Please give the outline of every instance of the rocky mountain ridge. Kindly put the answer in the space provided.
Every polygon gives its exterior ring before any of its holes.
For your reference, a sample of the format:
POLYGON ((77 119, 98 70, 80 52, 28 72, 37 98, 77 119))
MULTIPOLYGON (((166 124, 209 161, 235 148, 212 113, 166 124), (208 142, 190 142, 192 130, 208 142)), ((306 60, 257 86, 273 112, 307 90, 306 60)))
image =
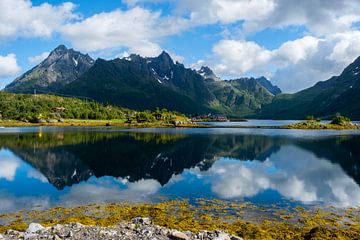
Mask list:
POLYGON ((65 47, 61 44, 41 63, 16 79, 6 87, 4 91, 19 93, 31 93, 36 90, 40 92, 48 92, 86 97, 100 102, 113 104, 138 110, 164 108, 190 114, 212 113, 242 116, 254 113, 260 109, 262 105, 270 103, 274 95, 269 87, 275 87, 268 81, 266 86, 260 81, 249 78, 231 81, 221 81, 209 67, 203 67, 197 71, 186 67, 181 63, 173 61, 169 54, 164 51, 157 57, 144 57, 134 54, 127 57, 110 60, 98 59, 94 61, 90 56, 65 47))

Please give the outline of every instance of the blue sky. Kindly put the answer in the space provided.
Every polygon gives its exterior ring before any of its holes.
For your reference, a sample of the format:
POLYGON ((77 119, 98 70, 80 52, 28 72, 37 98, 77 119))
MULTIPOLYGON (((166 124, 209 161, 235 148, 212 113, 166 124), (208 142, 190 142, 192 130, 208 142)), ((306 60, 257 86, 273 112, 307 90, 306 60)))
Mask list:
POLYGON ((205 0, 201 1, 185 0, 70 0, 66 1, 60 0, 45 1, 41 0, 0 0, 0 89, 12 81, 15 77, 39 63, 52 50, 60 44, 88 53, 94 58, 101 57, 107 59, 126 56, 131 53, 137 53, 144 56, 154 56, 166 49, 174 59, 184 63, 187 67, 198 68, 202 65, 208 65, 220 76, 225 79, 246 76, 266 76, 286 92, 293 92, 310 86, 317 82, 338 74, 360 54, 360 5, 357 0, 306 0, 302 1, 288 0, 205 0))

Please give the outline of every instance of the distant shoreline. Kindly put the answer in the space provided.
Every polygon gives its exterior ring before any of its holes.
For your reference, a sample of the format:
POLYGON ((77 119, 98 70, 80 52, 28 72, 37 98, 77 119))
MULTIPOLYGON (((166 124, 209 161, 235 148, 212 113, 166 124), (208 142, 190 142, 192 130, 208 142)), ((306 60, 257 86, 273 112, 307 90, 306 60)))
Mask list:
POLYGON ((37 127, 41 126, 56 127, 68 127, 72 126, 85 127, 99 127, 103 126, 114 127, 121 127, 144 128, 228 128, 251 129, 287 129, 310 130, 360 130, 360 125, 356 124, 350 125, 320 124, 314 125, 309 125, 304 122, 293 124, 277 126, 252 126, 232 125, 234 126, 218 125, 216 126, 198 123, 190 123, 170 124, 166 124, 158 122, 150 123, 126 123, 120 120, 84 120, 68 119, 61 122, 31 123, 19 121, 11 120, 0 121, 0 127, 37 127))

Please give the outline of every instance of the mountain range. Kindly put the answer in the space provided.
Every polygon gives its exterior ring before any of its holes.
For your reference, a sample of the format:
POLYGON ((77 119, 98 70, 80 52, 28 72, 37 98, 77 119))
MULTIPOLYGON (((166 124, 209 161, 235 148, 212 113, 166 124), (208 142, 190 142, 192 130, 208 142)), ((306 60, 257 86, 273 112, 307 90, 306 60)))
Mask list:
POLYGON ((258 79, 252 78, 242 78, 229 81, 221 81, 210 68, 204 66, 198 71, 187 68, 179 62, 174 62, 168 53, 162 52, 158 57, 148 58, 133 54, 128 57, 109 60, 100 59, 94 60, 88 55, 67 48, 63 45, 59 45, 44 61, 16 79, 6 87, 5 91, 17 93, 31 93, 35 90, 40 93, 53 93, 87 97, 103 103, 109 103, 137 110, 164 108, 189 114, 220 113, 237 116, 242 116, 252 114, 259 110, 263 104, 268 104, 280 90, 263 77, 258 79))
POLYGON ((319 82, 312 87, 294 94, 282 94, 280 89, 264 77, 256 78, 241 78, 230 80, 221 80, 209 67, 204 66, 197 70, 190 69, 178 62, 174 62, 168 53, 162 52, 159 56, 150 58, 133 54, 127 57, 110 60, 99 59, 95 60, 88 55, 60 45, 41 63, 17 78, 4 89, 4 91, 18 93, 31 93, 35 91, 43 93, 65 94, 71 96, 86 97, 104 103, 108 103, 137 110, 165 108, 188 114, 202 114, 206 113, 221 114, 237 117, 245 117, 283 119, 303 119, 310 114, 319 117, 328 118, 338 113, 342 113, 354 119, 360 119, 360 107, 357 103, 360 99, 359 85, 360 59, 358 59, 344 70, 340 76, 333 77, 326 81, 319 82))

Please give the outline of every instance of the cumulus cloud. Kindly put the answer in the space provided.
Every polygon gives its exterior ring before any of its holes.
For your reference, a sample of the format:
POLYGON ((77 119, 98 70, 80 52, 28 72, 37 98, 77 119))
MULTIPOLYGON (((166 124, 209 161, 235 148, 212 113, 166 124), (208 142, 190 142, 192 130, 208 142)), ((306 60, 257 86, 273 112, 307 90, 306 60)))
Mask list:
POLYGON ((0 0, 0 38, 19 37, 50 37, 54 31, 66 23, 79 17, 73 13, 75 7, 74 3, 66 2, 60 5, 55 6, 45 3, 38 6, 33 6, 31 0, 0 0))
POLYGON ((275 5, 270 14, 263 18, 255 19, 245 22, 244 27, 246 31, 258 31, 269 27, 278 28, 297 25, 298 26, 305 26, 311 32, 319 36, 328 35, 349 30, 352 26, 352 24, 360 20, 360 15, 358 14, 360 7, 357 0, 341 1, 334 0, 324 1, 319 0, 309 1, 283 0, 273 0, 275 5))
POLYGON ((285 146, 264 162, 257 161, 247 162, 231 160, 222 161, 218 161, 206 172, 202 172, 197 169, 191 171, 196 175, 206 177, 210 183, 211 189, 217 196, 225 199, 229 199, 243 197, 252 197, 268 189, 274 189, 287 198, 306 203, 311 203, 320 202, 341 207, 359 206, 360 202, 360 189, 356 182, 343 171, 340 166, 325 159, 320 159, 311 153, 294 146, 285 146), (289 156, 292 156, 291 161, 289 161, 289 156))
POLYGON ((192 66, 196 66, 200 63, 212 66, 217 73, 237 77, 243 75, 253 75, 257 76, 264 75, 271 78, 271 80, 286 92, 294 92, 314 85, 316 82, 325 80, 334 75, 339 75, 343 69, 360 55, 360 31, 354 30, 328 36, 324 38, 320 38, 308 36, 283 43, 278 49, 269 50, 253 42, 242 40, 223 40, 217 43, 213 48, 213 56, 207 60, 202 60, 192 66))
POLYGON ((243 1, 229 0, 208 0, 200 1, 184 0, 178 2, 177 12, 183 14, 188 15, 193 25, 210 24, 219 22, 224 24, 236 22, 242 20, 251 20, 256 19, 263 18, 269 15, 273 10, 275 6, 274 1, 270 0, 261 0, 255 1, 247 0, 243 1))
MULTIPOLYGON (((233 0, 208 0, 200 1, 185 0, 177 2, 178 13, 187 16, 191 20, 193 25, 218 23, 226 24, 239 22, 244 24, 244 32, 253 32, 260 31, 267 28, 281 28, 289 26, 305 26, 313 33, 317 35, 325 35, 345 31, 352 27, 352 24, 360 20, 359 12, 360 8, 357 0, 341 1, 334 0, 324 1, 319 0, 311 1, 281 0, 260 0, 256 1, 248 0, 241 1, 233 0)), ((130 2, 142 2, 138 0, 130 2)))
POLYGON ((17 59, 15 54, 9 54, 5 56, 1 56, 0 54, 0 78, 9 77, 13 76, 17 74, 21 71, 21 69, 17 62, 17 59))
MULTIPOLYGON (((302 61, 306 61, 311 57, 318 53, 318 45, 321 39, 309 36, 302 37, 304 38, 286 42, 278 48, 273 50, 269 50, 257 44, 258 43, 242 40, 222 40, 213 47, 213 57, 211 58, 217 60, 207 64, 213 66, 216 72, 228 75, 237 76, 250 73, 257 75, 265 75, 269 77, 273 76, 276 70, 293 66, 302 61)), ((288 79, 290 86, 293 85, 299 86, 299 80, 301 83, 301 79, 293 80, 288 79)), ((277 84, 285 90, 290 90, 278 80, 277 84)), ((199 62, 204 63, 204 60, 199 62)), ((312 83, 318 80, 313 80, 312 83)))
POLYGON ((38 64, 48 57, 50 53, 48 52, 44 52, 39 55, 35 56, 33 56, 28 58, 29 63, 34 65, 38 64))
POLYGON ((72 42, 75 48, 87 51, 95 51, 114 48, 125 47, 129 48, 131 52, 135 52, 143 55, 152 56, 161 52, 159 45, 150 40, 155 37, 153 29, 157 22, 160 16, 160 13, 154 13, 139 7, 136 7, 127 11, 116 10, 111 12, 97 14, 78 22, 65 25, 61 30, 63 35, 72 42))
POLYGON ((219 62, 215 67, 216 72, 235 74, 242 74, 255 68, 262 68, 265 64, 269 63, 272 58, 272 54, 271 51, 265 49, 254 42, 241 41, 231 40, 223 40, 214 46, 213 51, 215 55, 219 62))

